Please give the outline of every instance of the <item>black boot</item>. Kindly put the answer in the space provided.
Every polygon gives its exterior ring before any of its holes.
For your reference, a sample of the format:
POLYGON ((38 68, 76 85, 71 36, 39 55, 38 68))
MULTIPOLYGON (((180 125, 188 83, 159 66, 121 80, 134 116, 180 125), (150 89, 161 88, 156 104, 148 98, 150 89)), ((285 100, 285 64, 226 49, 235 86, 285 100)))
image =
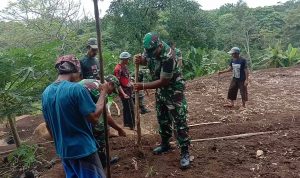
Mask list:
POLYGON ((186 169, 190 167, 190 157, 188 149, 188 147, 183 147, 181 148, 181 152, 180 167, 182 169, 186 169))
POLYGON ((144 107, 146 106, 142 106, 141 109, 141 114, 145 114, 150 112, 151 111, 146 108, 144 107))
POLYGON ((171 147, 169 143, 163 143, 161 144, 155 148, 153 149, 153 153, 156 155, 161 154, 167 152, 171 149, 171 147))
MULTIPOLYGON (((102 166, 104 169, 107 165, 106 162, 107 156, 106 158, 106 153, 103 151, 99 151, 101 152, 98 152, 100 160, 102 164, 102 166)), ((118 156, 113 156, 115 157, 111 157, 110 161, 110 165, 113 165, 117 163, 120 159, 118 156)))

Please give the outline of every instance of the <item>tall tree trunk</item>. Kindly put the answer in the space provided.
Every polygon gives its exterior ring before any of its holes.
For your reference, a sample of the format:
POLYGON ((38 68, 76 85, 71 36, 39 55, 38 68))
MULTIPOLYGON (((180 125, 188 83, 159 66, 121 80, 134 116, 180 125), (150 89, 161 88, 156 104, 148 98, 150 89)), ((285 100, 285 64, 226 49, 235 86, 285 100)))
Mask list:
POLYGON ((249 32, 248 30, 245 34, 245 40, 244 47, 248 56, 249 62, 248 66, 251 72, 252 70, 252 60, 250 52, 250 37, 249 32))
POLYGON ((19 146, 20 148, 21 142, 19 135, 17 131, 16 125, 13 117, 9 114, 8 116, 8 120, 10 125, 11 131, 13 135, 14 141, 16 145, 17 149, 19 146))

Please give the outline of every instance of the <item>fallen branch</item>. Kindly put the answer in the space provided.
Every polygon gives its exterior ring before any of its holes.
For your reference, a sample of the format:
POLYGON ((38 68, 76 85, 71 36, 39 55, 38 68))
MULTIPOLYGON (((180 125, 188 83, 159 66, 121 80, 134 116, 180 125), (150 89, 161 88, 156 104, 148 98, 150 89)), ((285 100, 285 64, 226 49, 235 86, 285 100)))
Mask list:
MULTIPOLYGON (((262 135, 274 133, 276 131, 270 131, 266 132, 261 132, 251 133, 241 134, 228 136, 218 137, 211 138, 199 139, 191 140, 191 142, 201 142, 205 141, 218 140, 233 139, 243 138, 248 137, 259 135, 262 135)), ((173 144, 176 142, 171 142, 171 144, 173 144)))
POLYGON ((188 125, 189 127, 193 127, 205 125, 211 125, 216 124, 220 124, 223 122, 209 122, 207 123, 202 123, 196 124, 188 125))
POLYGON ((54 143, 54 141, 46 141, 48 142, 37 143, 38 146, 45 145, 45 144, 54 143))
POLYGON ((16 150, 14 149, 10 150, 4 152, 0 152, 0 155, 3 155, 8 154, 16 150))
POLYGON ((204 141, 219 140, 231 139, 235 139, 249 137, 258 135, 262 135, 274 133, 276 131, 270 131, 266 132, 261 132, 251 133, 241 134, 228 136, 220 137, 211 138, 199 139, 191 140, 191 142, 200 142, 204 141))

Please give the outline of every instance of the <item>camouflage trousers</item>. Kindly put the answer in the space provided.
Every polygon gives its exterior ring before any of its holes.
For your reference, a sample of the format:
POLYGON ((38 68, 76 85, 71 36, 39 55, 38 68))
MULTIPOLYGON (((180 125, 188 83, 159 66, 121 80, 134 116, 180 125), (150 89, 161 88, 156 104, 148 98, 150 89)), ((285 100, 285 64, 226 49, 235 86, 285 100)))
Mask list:
POLYGON ((163 143, 168 143, 170 138, 172 137, 172 124, 173 122, 177 134, 175 134, 177 138, 177 142, 180 148, 188 146, 190 144, 190 140, 188 134, 189 129, 187 123, 187 102, 185 98, 183 90, 175 90, 171 88, 163 88, 161 89, 157 89, 156 94, 156 105, 157 117, 159 125, 159 132, 163 143))
POLYGON ((105 134, 104 121, 102 116, 100 116, 98 123, 94 126, 93 127, 93 133, 97 143, 100 147, 100 150, 104 150, 105 148, 105 134))

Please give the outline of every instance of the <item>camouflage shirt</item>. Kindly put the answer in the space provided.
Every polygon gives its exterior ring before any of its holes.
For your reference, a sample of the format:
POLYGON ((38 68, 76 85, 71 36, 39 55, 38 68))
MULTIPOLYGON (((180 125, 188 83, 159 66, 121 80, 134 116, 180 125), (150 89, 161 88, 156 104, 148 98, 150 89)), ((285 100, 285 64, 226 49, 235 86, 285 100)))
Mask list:
POLYGON ((185 83, 179 68, 178 63, 175 52, 164 42, 162 42, 163 46, 162 51, 159 57, 147 58, 147 56, 145 56, 148 63, 148 67, 152 78, 152 81, 158 80, 162 77, 169 79, 170 79, 170 85, 162 88, 171 88, 175 90, 184 90, 184 85, 185 83))

